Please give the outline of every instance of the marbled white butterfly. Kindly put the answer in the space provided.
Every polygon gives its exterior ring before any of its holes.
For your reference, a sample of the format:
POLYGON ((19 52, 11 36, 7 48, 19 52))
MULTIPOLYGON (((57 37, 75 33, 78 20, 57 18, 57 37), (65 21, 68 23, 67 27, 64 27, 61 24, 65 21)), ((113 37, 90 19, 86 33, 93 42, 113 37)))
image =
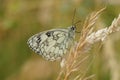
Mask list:
POLYGON ((72 27, 68 27, 67 29, 54 29, 42 32, 39 33, 34 35, 28 39, 28 42, 27 42, 30 48, 36 53, 37 53, 46 59, 52 61, 62 58, 69 48, 72 43, 73 43, 75 37, 75 33, 76 27, 74 26, 70 26, 72 27))
POLYGON ((73 19, 74 20, 75 13, 76 9, 74 12, 74 15, 72 21, 72 26, 71 26, 66 29, 54 29, 42 32, 39 33, 34 35, 28 39, 28 42, 27 42, 30 48, 36 53, 37 53, 43 57, 47 60, 52 61, 59 59, 63 57, 65 53, 67 53, 68 50, 73 43, 74 45, 74 41, 76 29, 76 27, 75 25, 76 24, 81 21, 76 22, 74 25, 73 21, 74 23, 73 19))

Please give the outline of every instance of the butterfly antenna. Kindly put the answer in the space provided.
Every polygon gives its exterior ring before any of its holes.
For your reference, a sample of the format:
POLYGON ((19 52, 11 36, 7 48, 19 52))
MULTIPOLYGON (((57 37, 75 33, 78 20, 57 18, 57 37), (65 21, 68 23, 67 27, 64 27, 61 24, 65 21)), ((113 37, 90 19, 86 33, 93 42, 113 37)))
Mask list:
POLYGON ((76 24, 82 21, 80 20, 74 23, 75 24, 76 24))
POLYGON ((75 7, 73 16, 72 21, 72 25, 74 25, 75 13, 76 13, 76 9, 75 7))
MULTIPOLYGON (((80 22, 82 21, 80 20, 74 23, 75 16, 76 12, 76 8, 75 7, 73 16, 72 21, 72 25, 75 25, 80 22)), ((81 33, 82 32, 74 31, 77 33, 81 33)), ((75 27, 76 27, 77 26, 75 26, 75 27)))
POLYGON ((72 25, 76 25, 78 23, 82 21, 80 20, 76 22, 74 21, 76 12, 76 7, 74 10, 74 14, 72 20, 72 25), (74 22, 75 22, 75 23, 74 24, 74 22))

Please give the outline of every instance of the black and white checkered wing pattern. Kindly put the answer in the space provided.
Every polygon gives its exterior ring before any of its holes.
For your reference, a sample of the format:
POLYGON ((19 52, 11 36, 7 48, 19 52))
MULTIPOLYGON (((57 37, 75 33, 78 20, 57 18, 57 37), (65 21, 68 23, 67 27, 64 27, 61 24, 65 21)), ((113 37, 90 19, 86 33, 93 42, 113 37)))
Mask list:
POLYGON ((37 53, 43 57, 48 60, 53 61, 62 57, 63 57, 63 56, 67 51, 70 43, 68 31, 67 29, 53 29, 55 30, 51 30, 39 33, 34 35, 30 38, 29 38, 28 42, 27 42, 30 48, 36 53, 37 53))

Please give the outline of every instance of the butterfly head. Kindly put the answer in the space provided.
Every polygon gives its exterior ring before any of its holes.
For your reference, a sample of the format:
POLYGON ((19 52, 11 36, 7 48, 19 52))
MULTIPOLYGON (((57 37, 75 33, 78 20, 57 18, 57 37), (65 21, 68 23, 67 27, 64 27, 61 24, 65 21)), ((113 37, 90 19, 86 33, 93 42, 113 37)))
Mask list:
POLYGON ((75 33, 76 29, 76 27, 77 26, 73 25, 69 27, 68 26, 69 32, 71 32, 75 33))
POLYGON ((68 28, 68 33, 69 37, 74 38, 75 36, 76 27, 77 26, 73 25, 69 27, 68 28))
POLYGON ((71 31, 75 31, 76 30, 76 26, 74 25, 73 25, 70 27, 71 31))

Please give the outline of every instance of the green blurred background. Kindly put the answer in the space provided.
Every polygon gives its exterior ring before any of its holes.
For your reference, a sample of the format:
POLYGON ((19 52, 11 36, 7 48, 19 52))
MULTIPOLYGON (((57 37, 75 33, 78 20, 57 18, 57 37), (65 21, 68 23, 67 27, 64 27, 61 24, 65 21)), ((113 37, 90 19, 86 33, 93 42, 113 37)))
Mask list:
MULTIPOLYGON (((26 43, 29 37, 41 31, 42 31, 54 28, 65 28, 71 25, 72 18, 75 7, 77 10, 76 15, 76 19, 79 20, 84 21, 87 15, 96 10, 98 10, 104 7, 104 6, 108 7, 106 9, 101 15, 95 26, 99 29, 104 27, 108 27, 111 23, 114 18, 117 17, 120 12, 120 0, 0 0, 0 80, 55 80, 60 70, 59 62, 50 62, 46 61, 38 55, 31 51, 26 43)), ((94 60, 88 72, 88 75, 95 74, 95 77, 89 80, 120 80, 120 35, 119 37, 120 32, 118 32, 110 36, 105 42, 99 52, 97 50, 97 55, 94 60)), ((95 46, 91 51, 91 56, 94 56, 96 51, 95 46)), ((81 24, 77 27, 80 28, 82 27, 81 24)))

